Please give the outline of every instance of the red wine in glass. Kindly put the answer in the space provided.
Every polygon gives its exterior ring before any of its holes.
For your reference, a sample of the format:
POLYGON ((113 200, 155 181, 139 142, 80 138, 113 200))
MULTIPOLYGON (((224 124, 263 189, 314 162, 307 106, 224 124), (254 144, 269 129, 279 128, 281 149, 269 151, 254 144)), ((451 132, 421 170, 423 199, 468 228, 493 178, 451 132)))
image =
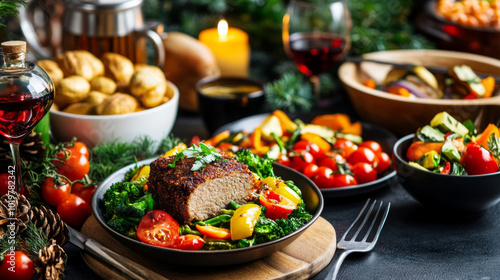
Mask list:
POLYGON ((290 55, 302 73, 309 77, 318 75, 329 70, 339 62, 344 56, 347 46, 346 40, 342 37, 334 34, 324 33, 295 33, 290 35, 289 44, 290 55))

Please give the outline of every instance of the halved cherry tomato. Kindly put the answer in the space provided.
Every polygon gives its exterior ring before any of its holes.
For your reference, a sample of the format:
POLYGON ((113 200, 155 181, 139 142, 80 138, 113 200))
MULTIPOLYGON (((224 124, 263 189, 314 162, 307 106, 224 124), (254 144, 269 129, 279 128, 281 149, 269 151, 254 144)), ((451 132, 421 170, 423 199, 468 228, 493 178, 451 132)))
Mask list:
POLYGON ((476 175, 493 173, 499 171, 499 167, 497 162, 495 161, 495 157, 486 149, 480 145, 474 142, 469 142, 466 146, 461 159, 460 163, 463 164, 465 169, 469 175, 476 175))
POLYGON ((343 138, 338 138, 340 139, 337 139, 333 146, 334 150, 337 150, 344 158, 348 158, 350 154, 354 151, 358 149, 358 146, 351 141, 343 138))
POLYGON ((84 176, 88 174, 90 169, 89 158, 85 155, 75 151, 71 149, 67 149, 57 155, 58 159, 52 162, 57 168, 57 173, 62 175, 66 177, 71 181, 82 180, 84 176))
POLYGON ((357 182, 361 184, 373 181, 377 179, 377 173, 375 169, 373 166, 367 163, 363 162, 358 162, 352 166, 351 170, 357 182))
POLYGON ((179 225, 177 221, 168 213, 162 210, 152 210, 147 213, 143 218, 139 224, 137 234, 138 239, 145 243, 157 246, 166 247, 173 247, 176 241, 179 237, 179 225))
POLYGON ((358 146, 361 147, 365 147, 371 149, 375 154, 383 152, 381 145, 377 142, 372 140, 367 140, 363 142, 358 146))
POLYGON ((0 279, 19 280, 31 280, 35 274, 34 263, 24 252, 15 250, 7 252, 3 261, 0 265, 0 279))
POLYGON ((180 235, 175 241, 173 245, 173 248, 183 250, 190 250, 195 251, 199 250, 204 246, 205 242, 202 237, 192 234, 188 234, 186 235, 180 235))
POLYGON ((49 205, 53 206, 57 206, 62 202, 70 195, 71 191, 71 187, 69 183, 65 179, 61 178, 56 185, 53 178, 47 177, 43 183, 41 189, 42 197, 49 205))
POLYGON ((91 214, 91 209, 90 204, 78 196, 74 194, 69 194, 67 198, 62 202, 58 204, 57 208, 57 212, 60 216, 63 221, 68 224, 74 226, 81 226, 91 214))
POLYGON ((390 156, 386 153, 384 152, 383 152, 376 154, 376 155, 378 159, 378 164, 375 168, 378 174, 382 173, 388 169, 389 168, 391 164, 391 160, 390 156))
POLYGON ((356 185, 358 184, 356 180, 352 175, 348 174, 334 174, 333 186, 334 188, 350 186, 356 185))
POLYGON ((355 151, 350 154, 350 155, 347 159, 348 162, 353 165, 359 162, 363 162, 368 163, 376 167, 378 163, 378 159, 376 155, 371 149, 364 147, 360 147, 355 151))
POLYGON ((207 225, 208 226, 204 226, 197 224, 196 223, 196 227, 199 232, 206 236, 210 238, 219 239, 231 239, 230 229, 223 228, 207 225))
POLYGON ((333 173, 332 169, 328 168, 329 167, 320 166, 317 171, 316 173, 312 178, 313 182, 320 188, 330 188, 333 186, 333 182, 334 178, 333 177, 333 173))
POLYGON ((315 162, 314 158, 311 153, 305 150, 300 150, 302 151, 293 151, 289 153, 290 162, 289 167, 290 167, 298 171, 302 171, 307 165, 315 162))
POLYGON ((273 220, 287 218, 292 211, 297 208, 297 205, 291 200, 271 190, 267 190, 262 192, 259 198, 260 204, 266 207, 267 211, 264 216, 273 220))
POLYGON ((312 163, 308 165, 307 165, 302 172, 306 177, 311 178, 312 178, 318 169, 319 168, 317 164, 312 163))

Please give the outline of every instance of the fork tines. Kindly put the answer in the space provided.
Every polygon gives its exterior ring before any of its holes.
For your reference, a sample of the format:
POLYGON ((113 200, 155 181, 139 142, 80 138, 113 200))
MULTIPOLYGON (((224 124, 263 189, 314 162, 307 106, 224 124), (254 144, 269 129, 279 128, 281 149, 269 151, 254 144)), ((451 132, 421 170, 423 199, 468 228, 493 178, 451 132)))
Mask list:
POLYGON ((354 241, 358 241, 365 242, 376 243, 380 232, 382 229, 388 214, 390 207, 390 202, 385 203, 382 201, 378 202, 375 199, 371 204, 369 198, 355 220, 350 226, 347 230, 341 240, 354 241), (355 228, 357 229, 355 232, 351 233, 351 229, 355 228), (377 227, 376 231, 372 228, 377 227))

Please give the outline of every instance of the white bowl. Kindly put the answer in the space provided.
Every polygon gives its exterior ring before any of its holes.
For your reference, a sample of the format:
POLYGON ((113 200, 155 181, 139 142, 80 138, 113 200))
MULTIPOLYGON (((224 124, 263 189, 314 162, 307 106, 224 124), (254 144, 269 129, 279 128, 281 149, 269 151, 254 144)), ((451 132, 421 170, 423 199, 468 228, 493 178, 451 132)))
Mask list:
POLYGON ((52 110, 50 112, 50 123, 52 136, 58 141, 70 141, 75 137, 91 147, 105 143, 118 142, 132 143, 140 138, 147 136, 157 144, 170 133, 174 124, 176 119, 179 101, 179 92, 177 87, 172 83, 168 82, 168 94, 171 98, 168 102, 153 108, 133 113, 118 115, 81 115, 52 110))

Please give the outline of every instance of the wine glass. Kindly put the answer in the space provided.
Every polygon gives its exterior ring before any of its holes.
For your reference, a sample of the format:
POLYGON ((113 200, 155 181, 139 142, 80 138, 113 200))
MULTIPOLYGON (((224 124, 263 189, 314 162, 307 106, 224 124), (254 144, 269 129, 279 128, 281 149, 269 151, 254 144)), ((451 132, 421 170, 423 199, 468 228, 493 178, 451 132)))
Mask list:
MULTIPOLYGON (((34 63, 25 61, 26 51, 26 43, 23 41, 10 41, 1 43, 2 57, 0 71, 0 133, 7 141, 10 145, 14 167, 9 166, 9 170, 7 172, 14 176, 15 180, 16 191, 22 195, 27 190, 23 188, 21 178, 19 145, 22 141, 49 110, 54 100, 54 85, 52 81, 44 70, 34 63)), ((11 184, 9 184, 9 193, 10 189, 11 184)))
POLYGON ((329 70, 339 63, 350 49, 351 39, 350 40, 351 20, 347 6, 343 0, 317 0, 308 1, 292 0, 287 7, 287 11, 283 19, 283 24, 282 37, 285 50, 288 55, 295 63, 300 71, 308 77, 313 85, 313 89, 316 100, 319 105, 320 97, 320 83, 318 75, 329 70))

